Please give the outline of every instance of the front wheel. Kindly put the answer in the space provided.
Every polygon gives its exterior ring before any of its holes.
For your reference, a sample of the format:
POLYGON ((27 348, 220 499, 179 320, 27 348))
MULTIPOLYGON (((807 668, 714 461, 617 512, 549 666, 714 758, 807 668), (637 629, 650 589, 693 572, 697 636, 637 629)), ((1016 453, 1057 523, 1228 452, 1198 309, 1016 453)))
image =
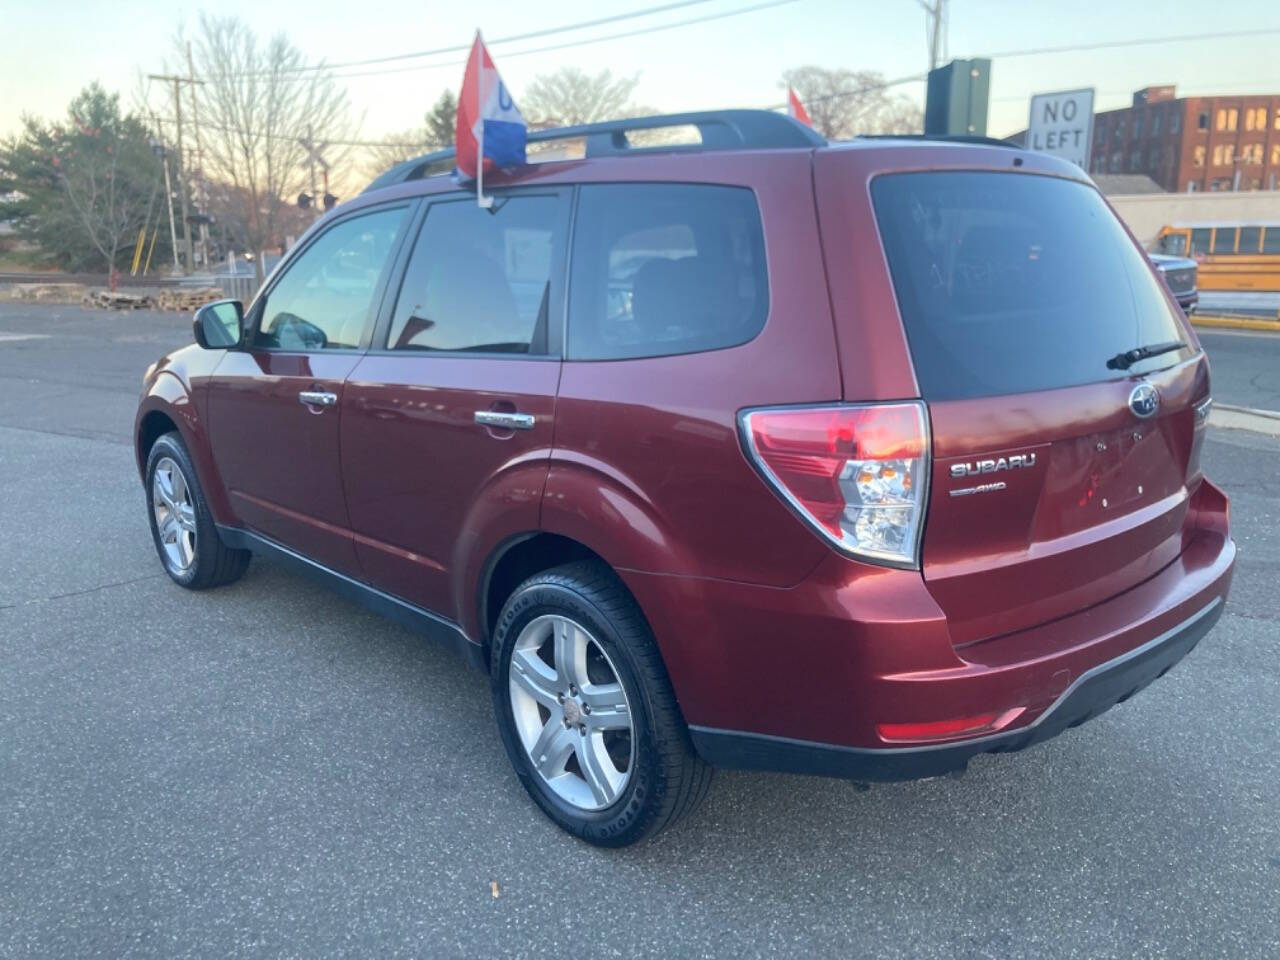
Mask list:
POLYGON ((613 572, 598 562, 578 562, 536 575, 519 586, 503 608, 494 637, 492 679, 495 708, 503 741, 523 785, 540 808, 563 829, 593 844, 616 847, 640 841, 692 811, 707 793, 712 771, 694 754, 675 697, 652 635, 635 602, 613 572))
POLYGON ((233 582, 241 577, 247 568, 250 557, 249 551, 228 548, 221 540, 206 502, 189 455, 179 434, 171 431, 157 439, 149 452, 146 470, 146 489, 151 532, 158 555, 167 574, 178 584, 189 589, 203 589, 233 582))

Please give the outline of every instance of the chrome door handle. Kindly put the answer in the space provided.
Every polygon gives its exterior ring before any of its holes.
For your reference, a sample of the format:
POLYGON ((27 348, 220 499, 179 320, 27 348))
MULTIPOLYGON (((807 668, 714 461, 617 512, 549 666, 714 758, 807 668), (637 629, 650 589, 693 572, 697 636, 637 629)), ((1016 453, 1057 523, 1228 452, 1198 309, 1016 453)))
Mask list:
POLYGON ((535 424, 535 416, 527 414, 484 410, 474 412, 474 419, 477 424, 509 430, 531 430, 535 424))
POLYGON ((298 396, 300 403, 308 406, 331 407, 336 405, 338 398, 336 394, 328 391, 301 391, 298 396))

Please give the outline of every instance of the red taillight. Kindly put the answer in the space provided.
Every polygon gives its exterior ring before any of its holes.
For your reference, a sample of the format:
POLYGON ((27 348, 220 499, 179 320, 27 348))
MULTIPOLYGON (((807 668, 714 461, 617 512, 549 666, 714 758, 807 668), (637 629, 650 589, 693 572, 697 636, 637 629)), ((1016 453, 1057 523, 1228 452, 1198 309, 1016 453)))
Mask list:
POLYGON ((1025 708, 1019 707, 1003 711, 983 713, 964 717, 950 718, 945 720, 911 723, 877 723, 877 730, 882 739, 892 741, 919 741, 971 736, 997 731, 1005 727, 1024 712, 1025 708))
POLYGON ((740 417, 745 448, 768 481, 816 529, 842 550, 870 559, 901 565, 917 565, 928 472, 928 441, 924 405, 917 401, 882 405, 775 408, 746 411, 740 417))

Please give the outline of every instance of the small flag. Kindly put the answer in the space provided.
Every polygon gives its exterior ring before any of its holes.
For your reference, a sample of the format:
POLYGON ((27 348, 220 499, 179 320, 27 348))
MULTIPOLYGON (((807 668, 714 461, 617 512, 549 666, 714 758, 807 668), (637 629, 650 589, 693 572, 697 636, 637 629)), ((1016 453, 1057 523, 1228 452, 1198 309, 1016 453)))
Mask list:
POLYGON ((482 206, 488 206, 492 199, 483 196, 483 175, 486 170, 507 169, 524 164, 527 129, 525 122, 500 76, 478 30, 466 66, 458 105, 455 140, 456 166, 455 176, 459 179, 477 180, 477 197, 482 206))
POLYGON ((792 87, 788 84, 788 103, 787 105, 788 115, 809 126, 813 126, 812 122, 801 101, 792 87))

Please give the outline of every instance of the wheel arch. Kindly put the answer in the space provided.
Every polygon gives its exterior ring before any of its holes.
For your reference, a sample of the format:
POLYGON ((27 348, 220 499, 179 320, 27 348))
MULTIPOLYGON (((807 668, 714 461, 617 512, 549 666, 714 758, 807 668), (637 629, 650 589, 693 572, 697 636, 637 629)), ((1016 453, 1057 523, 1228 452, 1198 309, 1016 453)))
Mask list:
POLYGON ((535 574, 579 560, 596 560, 613 569, 606 559, 586 545, 572 538, 547 531, 530 531, 507 538, 491 554, 484 565, 477 591, 475 609, 479 638, 487 656, 492 641, 493 629, 503 605, 518 585, 535 574))
POLYGON ((155 442, 166 433, 176 431, 182 439, 194 466, 202 491, 216 522, 225 525, 240 525, 231 507, 219 472, 213 459, 208 430, 201 416, 201 411, 182 379, 170 370, 162 370, 155 376, 140 404, 135 420, 133 440, 139 473, 144 483, 148 456, 155 442))

